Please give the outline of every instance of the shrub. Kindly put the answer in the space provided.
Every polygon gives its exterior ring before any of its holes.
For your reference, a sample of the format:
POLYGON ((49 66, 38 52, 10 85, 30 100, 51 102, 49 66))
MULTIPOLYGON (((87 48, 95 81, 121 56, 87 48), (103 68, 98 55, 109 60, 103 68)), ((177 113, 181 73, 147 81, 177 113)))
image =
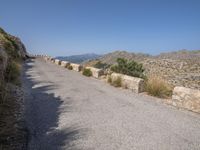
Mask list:
POLYGON ((117 77, 116 79, 112 80, 112 83, 111 84, 116 87, 121 87, 122 85, 122 81, 121 77, 117 77))
POLYGON ((82 74, 89 77, 92 76, 92 73, 90 69, 84 68, 82 74))
POLYGON ((172 93, 172 87, 166 82, 161 78, 157 76, 149 76, 149 77, 146 81, 146 88, 145 86, 146 92, 150 95, 155 96, 161 98, 167 98, 171 97, 172 93))
POLYGON ((9 62, 6 69, 5 76, 5 80, 8 82, 15 83, 13 84, 19 85, 20 83, 19 79, 20 73, 20 66, 17 62, 13 61, 9 61, 9 62))
POLYGON ((138 63, 132 60, 133 61, 129 61, 126 59, 122 58, 118 58, 117 61, 117 65, 114 65, 111 67, 111 71, 118 73, 120 73, 135 77, 145 78, 143 65, 142 64, 138 64, 138 63))
POLYGON ((67 67, 68 70, 72 70, 74 68, 70 65, 68 66, 67 67))
POLYGON ((100 69, 105 69, 109 67, 111 66, 105 63, 100 62, 102 61, 98 61, 93 67, 100 69))

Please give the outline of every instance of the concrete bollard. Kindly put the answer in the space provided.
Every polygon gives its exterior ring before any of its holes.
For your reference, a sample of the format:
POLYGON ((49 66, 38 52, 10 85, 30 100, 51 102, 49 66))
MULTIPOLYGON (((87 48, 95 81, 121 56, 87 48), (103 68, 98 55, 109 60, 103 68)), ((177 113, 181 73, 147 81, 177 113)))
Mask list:
POLYGON ((101 69, 96 68, 92 67, 86 67, 86 69, 90 69, 92 73, 92 76, 96 78, 98 78, 103 75, 104 75, 104 71, 101 69))
POLYGON ((126 89, 131 89, 132 91, 136 93, 140 93, 144 91, 144 80, 140 78, 130 76, 117 73, 113 73, 109 76, 111 77, 112 81, 115 80, 119 77, 121 78, 122 86, 123 87, 128 88, 126 89))
POLYGON ((55 59, 55 64, 60 65, 61 65, 61 61, 59 59, 55 59))
POLYGON ((61 66, 67 68, 70 64, 68 61, 61 61, 61 66))
POLYGON ((83 67, 79 64, 71 63, 70 65, 72 66, 73 70, 80 72, 81 71, 83 67))

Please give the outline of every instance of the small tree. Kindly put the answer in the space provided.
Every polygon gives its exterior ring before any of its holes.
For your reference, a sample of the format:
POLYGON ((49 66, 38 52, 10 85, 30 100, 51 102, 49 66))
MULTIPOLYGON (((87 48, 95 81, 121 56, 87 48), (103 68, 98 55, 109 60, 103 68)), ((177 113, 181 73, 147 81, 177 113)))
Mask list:
POLYGON ((136 77, 145 78, 144 74, 144 70, 143 65, 138 63, 133 60, 132 61, 128 61, 127 59, 122 58, 118 58, 117 61, 117 65, 114 65, 111 67, 111 71, 118 73, 126 74, 127 75, 136 77))

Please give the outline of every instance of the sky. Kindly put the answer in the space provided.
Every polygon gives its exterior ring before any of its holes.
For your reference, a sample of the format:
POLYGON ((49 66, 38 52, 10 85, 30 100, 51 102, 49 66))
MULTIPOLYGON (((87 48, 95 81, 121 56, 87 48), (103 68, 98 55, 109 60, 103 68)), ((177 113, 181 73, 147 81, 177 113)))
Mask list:
POLYGON ((164 52, 183 49, 194 50, 200 50, 200 0, 0 0, 0 26, 8 32, 21 38, 29 53, 34 54, 45 54, 53 56, 64 56, 77 54, 90 53, 102 54, 117 50, 124 50, 132 52, 139 52, 151 54, 158 54, 164 52))

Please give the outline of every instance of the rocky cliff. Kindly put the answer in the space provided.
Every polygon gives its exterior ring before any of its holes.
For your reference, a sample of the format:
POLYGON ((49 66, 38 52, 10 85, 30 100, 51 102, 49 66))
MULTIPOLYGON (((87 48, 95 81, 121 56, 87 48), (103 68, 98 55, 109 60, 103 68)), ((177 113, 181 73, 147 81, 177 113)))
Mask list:
POLYGON ((23 123, 23 113, 22 109, 23 99, 23 95, 22 91, 20 87, 20 66, 23 60, 27 58, 27 54, 26 49, 24 45, 19 38, 11 35, 6 32, 0 27, 0 149, 8 149, 6 150, 14 149, 18 150, 19 149, 25 149, 26 133, 24 129, 23 123))
POLYGON ((27 58, 28 55, 27 54, 26 49, 24 45, 19 38, 11 35, 6 32, 1 28, 0 29, 0 79, 2 79, 7 68, 8 64, 14 61, 19 61, 19 60, 27 58))

